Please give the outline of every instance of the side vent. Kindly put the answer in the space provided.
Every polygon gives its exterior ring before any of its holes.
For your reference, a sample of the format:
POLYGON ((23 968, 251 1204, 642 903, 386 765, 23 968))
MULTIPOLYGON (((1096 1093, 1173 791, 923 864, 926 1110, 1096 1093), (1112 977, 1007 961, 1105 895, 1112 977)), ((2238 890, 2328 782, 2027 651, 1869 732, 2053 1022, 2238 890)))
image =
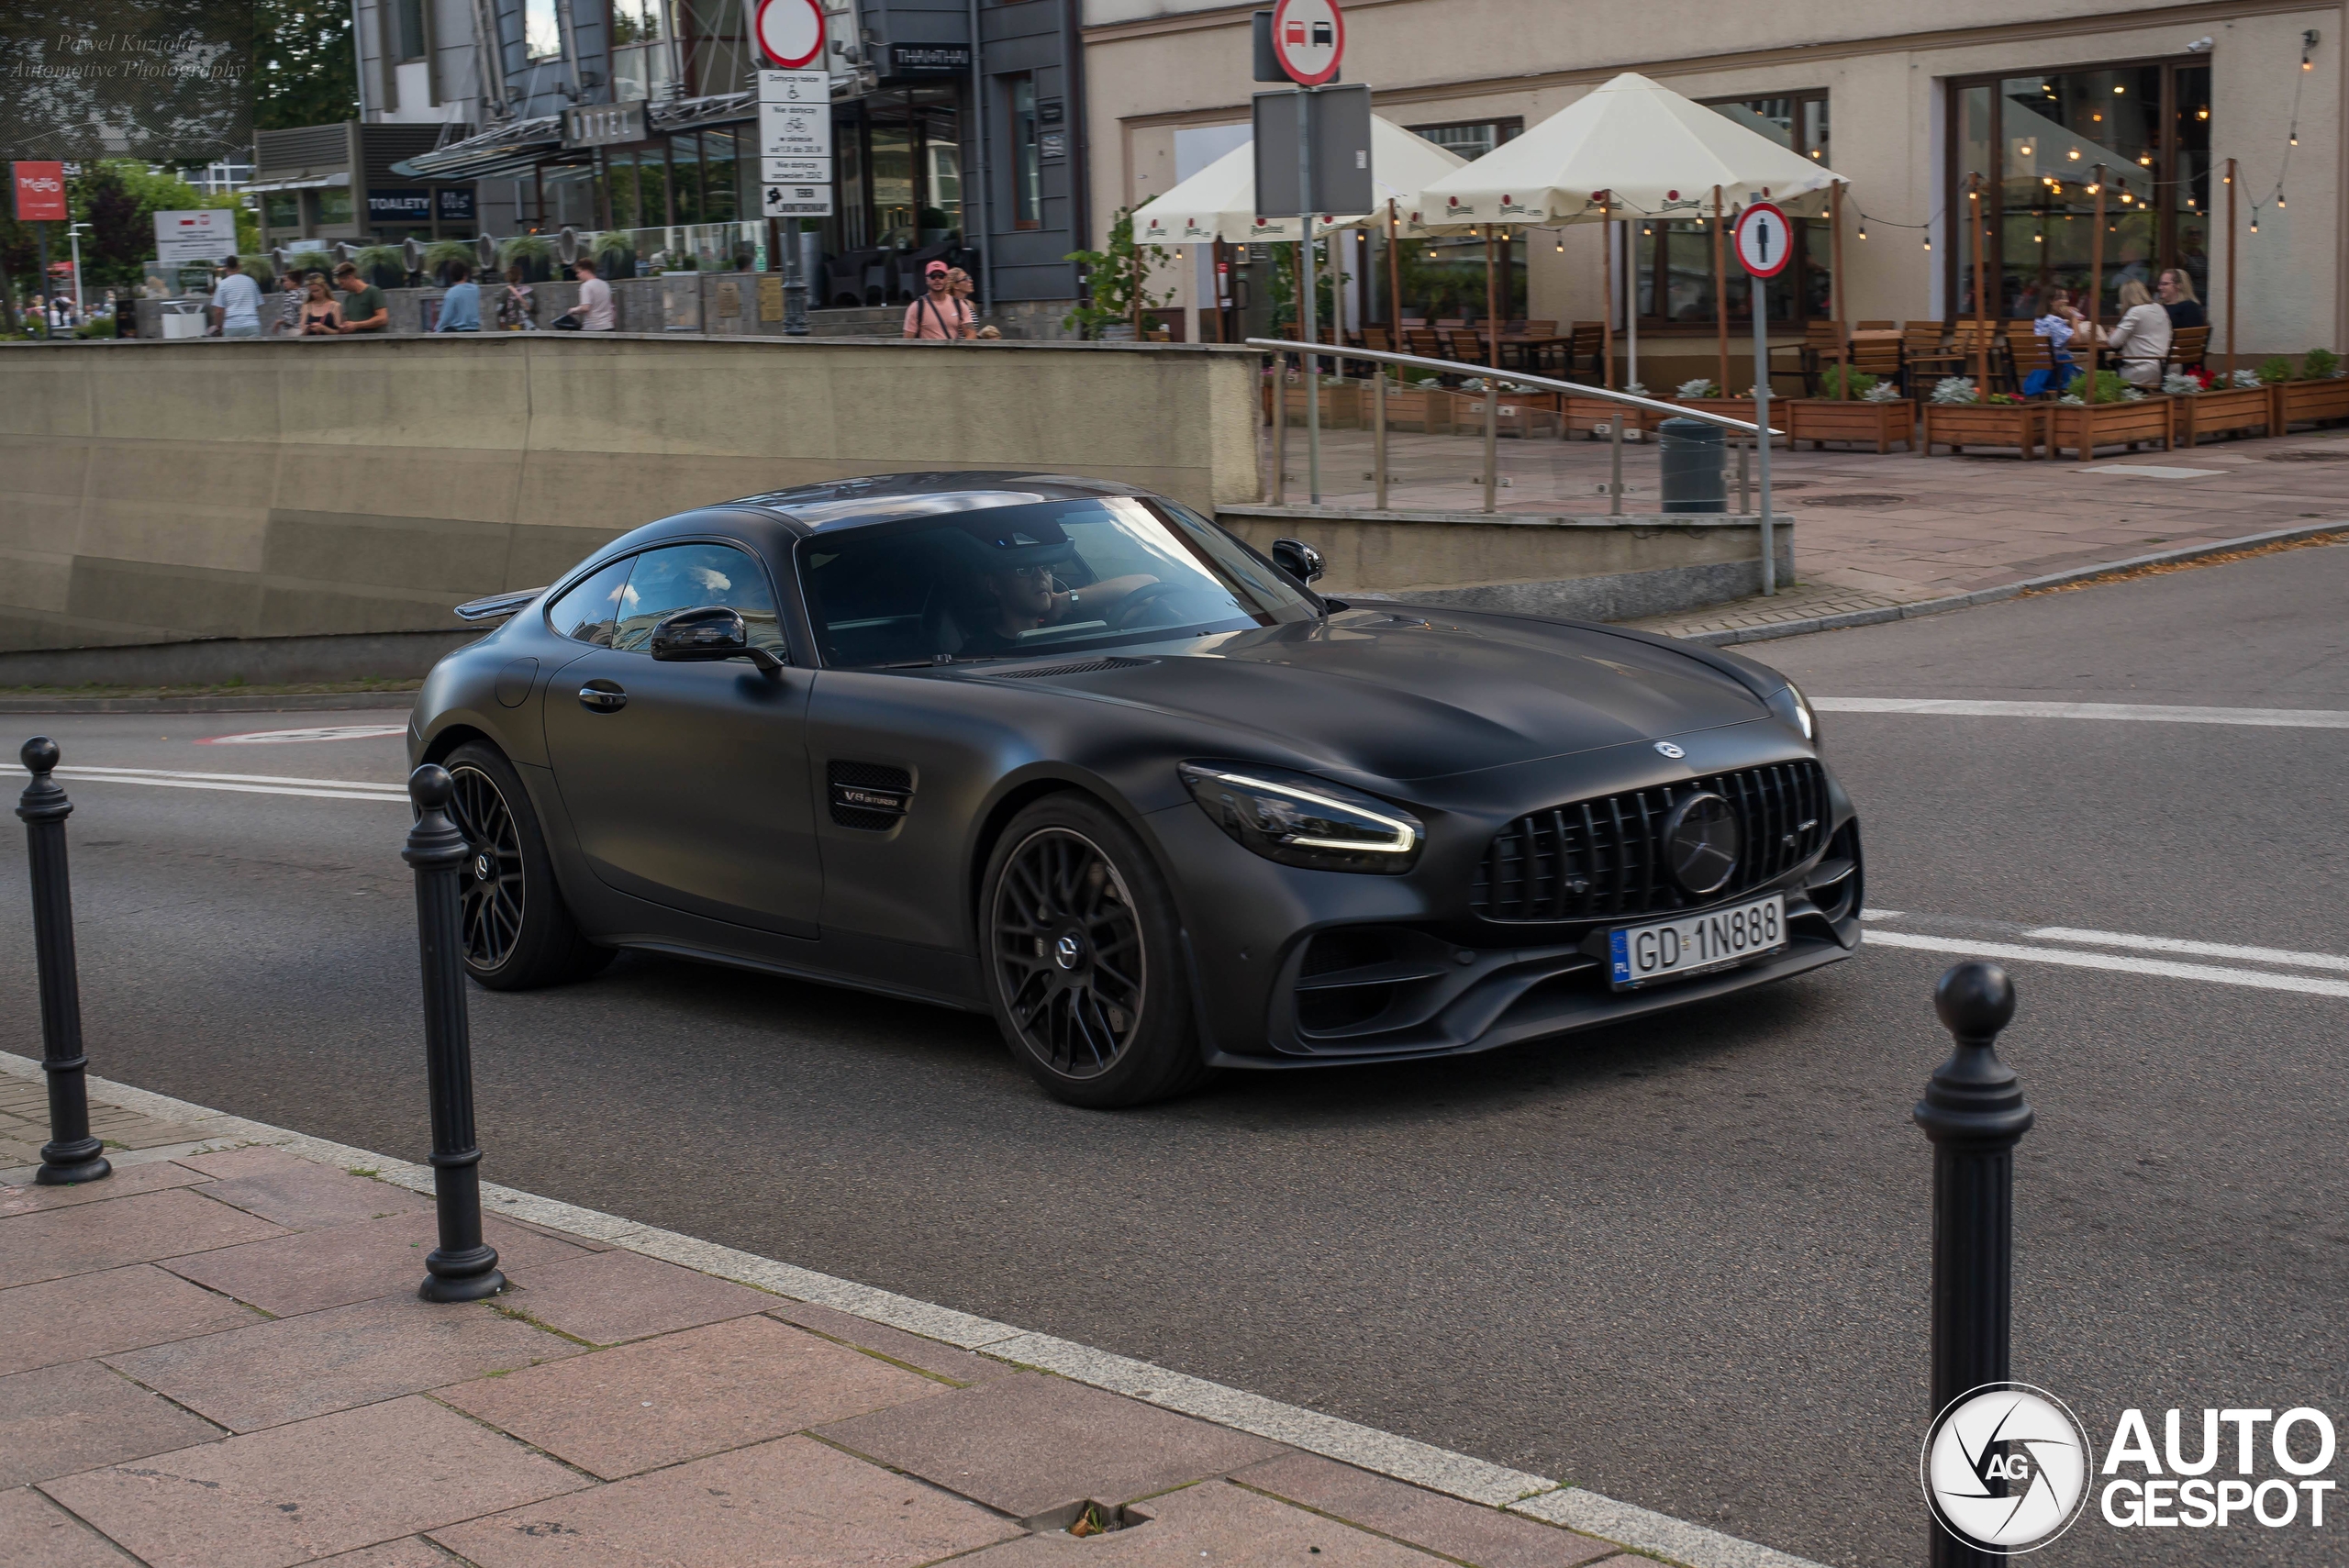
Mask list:
POLYGON ((841 827, 884 832, 895 827, 907 813, 913 795, 912 775, 905 768, 863 762, 834 760, 827 764, 830 819, 841 827))
POLYGON ((1156 660, 1110 656, 1079 662, 988 673, 1001 679, 1022 679, 1067 675, 1139 667, 1157 662, 1156 660))

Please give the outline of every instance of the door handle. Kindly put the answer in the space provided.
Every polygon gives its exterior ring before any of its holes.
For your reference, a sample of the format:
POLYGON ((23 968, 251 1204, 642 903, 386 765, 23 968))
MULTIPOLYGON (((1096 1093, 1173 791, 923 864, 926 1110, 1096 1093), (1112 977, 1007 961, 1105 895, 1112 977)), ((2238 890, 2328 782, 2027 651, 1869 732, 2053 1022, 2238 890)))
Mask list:
POLYGON ((613 684, 607 683, 600 685, 592 684, 582 687, 577 694, 580 704, 591 712, 615 712, 624 707, 628 701, 627 693, 613 684))

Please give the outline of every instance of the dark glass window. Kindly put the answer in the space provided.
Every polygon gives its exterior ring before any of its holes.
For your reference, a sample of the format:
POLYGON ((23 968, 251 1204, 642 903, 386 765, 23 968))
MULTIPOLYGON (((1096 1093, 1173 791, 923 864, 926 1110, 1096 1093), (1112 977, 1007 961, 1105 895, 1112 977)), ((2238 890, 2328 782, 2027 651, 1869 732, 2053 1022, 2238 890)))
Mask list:
POLYGON ((1032 75, 1024 74, 1008 78, 1008 90, 1015 228, 1031 229, 1041 228, 1041 156, 1035 92, 1032 75))
MULTIPOLYGON (((1642 321, 1661 325, 1714 325, 1722 293, 1731 319, 1751 321, 1751 280, 1722 245, 1727 287, 1717 294, 1712 218, 1668 218, 1628 214, 1631 233, 1636 309, 1642 321)), ((1820 164, 1831 166, 1828 96, 1822 90, 1706 103, 1706 107, 1820 164)), ((1777 322, 1825 317, 1831 311, 1831 237, 1827 218, 1794 218, 1802 235, 1793 265, 1768 289, 1769 317, 1777 322)))
POLYGON ((2132 279, 2152 290, 2164 268, 2184 270, 2199 295, 2207 291, 2210 198, 2210 69, 2207 63, 2176 60, 1977 80, 1953 84, 1946 280, 1954 312, 1970 316, 1976 309, 1974 203, 1965 194, 1971 175, 1981 176, 1979 243, 1988 284, 1985 313, 2010 318, 2034 317, 2044 296, 2061 287, 2083 302, 2092 273, 2101 261, 2101 317, 2117 314, 2119 287, 2132 279), (2100 249, 2095 215, 2099 183, 2105 201, 2100 249))
POLYGON ((394 0, 393 17, 395 36, 394 46, 396 60, 406 61, 422 58, 426 52, 423 6, 427 0, 394 0))
POLYGON ((730 606, 741 612, 753 644, 779 651, 784 646, 774 600, 763 569, 748 552, 728 546, 704 543, 672 546, 645 551, 633 558, 633 568, 622 595, 610 646, 621 651, 643 651, 656 623, 681 610, 711 606, 730 606))
POLYGON ((632 558, 609 564, 569 589, 547 609, 549 624, 561 636, 600 646, 610 645, 615 612, 633 565, 632 558))

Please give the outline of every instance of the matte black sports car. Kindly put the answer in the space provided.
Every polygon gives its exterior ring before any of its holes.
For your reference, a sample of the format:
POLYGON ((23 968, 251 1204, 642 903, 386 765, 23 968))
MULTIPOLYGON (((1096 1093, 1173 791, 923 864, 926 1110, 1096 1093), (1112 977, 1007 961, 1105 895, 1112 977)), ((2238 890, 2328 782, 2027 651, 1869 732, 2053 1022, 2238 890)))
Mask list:
POLYGON ((1318 596, 1316 553, 1285 539, 1268 559, 1173 501, 1114 484, 1057 476, 931 473, 809 485, 654 521, 607 545, 551 587, 476 602, 460 613, 505 622, 436 667, 415 705, 410 755, 451 769, 459 822, 478 846, 465 903, 471 973, 486 986, 529 987, 590 974, 618 946, 665 951, 993 1013, 1015 1053, 1051 1093, 1083 1106, 1130 1105, 1180 1092, 1216 1067, 1293 1067, 1470 1052, 1624 1019, 1806 972, 1857 948, 1863 861, 1854 806, 1819 756, 1812 713, 1786 678, 1737 656, 1618 628, 1318 596))

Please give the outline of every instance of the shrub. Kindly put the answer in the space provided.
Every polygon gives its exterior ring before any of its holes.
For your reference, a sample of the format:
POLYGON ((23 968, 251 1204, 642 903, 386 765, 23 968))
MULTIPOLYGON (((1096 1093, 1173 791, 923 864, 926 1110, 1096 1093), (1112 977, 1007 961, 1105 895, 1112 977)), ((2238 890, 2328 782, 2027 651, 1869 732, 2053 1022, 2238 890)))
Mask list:
POLYGON ((2278 355, 2270 358, 2258 367, 2257 375, 2260 382, 2270 384, 2281 384, 2293 379, 2293 368, 2288 357, 2278 355))
POLYGON ((2340 356, 2330 350, 2313 347, 2303 357, 2300 379, 2312 380, 2332 379, 2343 374, 2340 356))
POLYGON ((1675 396, 1685 399, 1719 397, 1721 394, 1718 384, 1711 379, 1699 377, 1684 383, 1677 388, 1675 396))
POLYGON ((353 254, 353 261, 363 275, 379 287, 397 287, 405 283, 406 275, 406 253, 402 246, 386 244, 360 247, 353 254))
POLYGON ((1861 393, 1861 400, 1872 403, 1887 403, 1900 400, 1901 395, 1897 384, 1878 381, 1876 384, 1868 387, 1861 393))
POLYGON ((2258 371, 2252 369, 2238 369, 2232 373, 2230 380, 2232 389, 2251 389, 2265 384, 2258 371))
POLYGON ((1936 384, 1928 400, 1933 404, 1948 406, 1976 404, 1979 400, 1975 382, 1969 377, 1953 375, 1942 378, 1936 384))
POLYGON ((2194 395, 2203 390, 2202 384, 2190 374, 2180 372, 2172 372, 2164 377, 2161 389, 2165 394, 2172 395, 2194 395))
POLYGON ((1820 395, 1831 398, 1844 397, 1843 382, 1847 373, 1850 380, 1850 396, 1865 397, 1879 384, 1879 378, 1869 373, 1853 371, 1842 364, 1829 366, 1820 375, 1820 395))

